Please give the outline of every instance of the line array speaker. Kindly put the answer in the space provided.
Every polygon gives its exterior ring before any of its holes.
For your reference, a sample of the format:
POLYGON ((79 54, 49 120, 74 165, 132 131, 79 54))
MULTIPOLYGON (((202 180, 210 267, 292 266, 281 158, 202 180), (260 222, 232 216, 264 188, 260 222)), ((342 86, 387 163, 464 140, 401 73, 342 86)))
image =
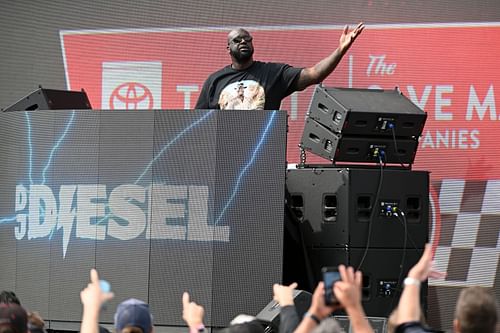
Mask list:
POLYGON ((85 109, 92 109, 90 102, 85 91, 69 91, 63 90, 45 89, 40 87, 40 88, 29 94, 13 104, 2 110, 6 112, 13 111, 51 110, 62 110, 85 109))

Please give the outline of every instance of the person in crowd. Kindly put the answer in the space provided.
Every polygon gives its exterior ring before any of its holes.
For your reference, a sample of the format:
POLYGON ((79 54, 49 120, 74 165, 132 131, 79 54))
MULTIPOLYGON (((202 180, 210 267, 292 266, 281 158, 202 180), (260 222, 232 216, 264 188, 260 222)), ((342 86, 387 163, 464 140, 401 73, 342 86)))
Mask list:
MULTIPOLYGON (((427 244, 419 261, 410 270, 404 282, 404 288, 398 306, 396 333, 411 333, 434 332, 434 331, 424 326, 420 320, 421 315, 420 292, 420 287, 421 283, 430 277, 435 278, 444 277, 445 274, 432 270, 432 251, 431 246, 427 244)), ((453 324, 453 329, 455 333, 493 333, 496 331, 498 318, 498 306, 492 294, 482 287, 470 287, 462 290, 456 305, 455 318, 453 324)))
POLYGON ((332 317, 329 317, 323 320, 322 320, 320 324, 311 331, 311 333, 342 333, 344 332, 337 320, 332 317))
POLYGON ((201 333, 205 331, 204 320, 204 307, 190 300, 190 296, 188 292, 184 292, 182 296, 182 304, 183 308, 182 315, 182 319, 185 321, 189 328, 190 333, 201 333))
POLYGON ((235 324, 230 324, 224 331, 224 333, 265 333, 265 330, 263 325, 255 319, 246 322, 235 324))
MULTIPOLYGON (((184 292, 182 298, 183 311, 182 312, 182 317, 188 326, 190 333, 202 333, 205 331, 204 320, 204 307, 190 300, 190 296, 188 292, 184 292)), ((247 315, 239 315, 233 319, 228 327, 222 331, 226 333, 265 333, 263 325, 253 316, 247 315)))
POLYGON ((227 49, 231 59, 231 64, 211 74, 204 83, 196 104, 196 109, 257 109, 276 110, 280 108, 281 101, 293 92, 303 90, 311 85, 320 83, 332 73, 364 28, 364 23, 360 23, 351 32, 346 25, 340 37, 338 47, 329 55, 311 67, 299 68, 281 63, 255 61, 253 57, 254 52, 253 37, 247 30, 240 28, 230 31, 227 38, 227 49))
POLYGON ((16 294, 14 292, 5 290, 1 292, 0 293, 0 303, 14 303, 20 305, 21 305, 20 301, 16 294))
POLYGON ((9 303, 0 303, 0 333, 28 333, 28 319, 27 312, 18 304, 14 302, 9 303))
MULTIPOLYGON (((285 316, 280 316, 280 332, 285 333, 291 332, 300 333, 308 333, 312 331, 337 309, 344 308, 350 320, 354 332, 359 333, 373 333, 373 330, 366 318, 361 302, 362 274, 360 271, 355 272, 353 268, 340 265, 339 270, 341 280, 336 282, 333 287, 333 291, 340 305, 329 306, 325 304, 324 297, 324 283, 320 281, 314 291, 310 307, 297 327, 293 329, 297 321, 295 309, 293 303, 293 290, 298 286, 294 283, 289 286, 273 285, 274 296, 274 300, 279 303, 282 311, 285 310, 285 316), (281 331, 281 325, 283 325, 283 331, 281 331)), ((332 329, 337 326, 330 325, 332 329)))
MULTIPOLYGON (((27 318, 28 322, 27 323, 28 331, 31 333, 46 333, 45 325, 44 321, 38 312, 34 311, 27 311, 27 318)), ((3 290, 5 291, 0 292, 0 303, 6 303, 10 304, 11 303, 21 305, 20 301, 16 294, 12 291, 7 291, 3 290)))
POLYGON ((114 318, 114 324, 117 333, 153 333, 153 317, 150 311, 148 304, 140 300, 133 298, 131 298, 124 301, 118 305, 114 318))
MULTIPOLYGON (((148 304, 140 300, 133 298, 129 298, 119 304, 114 315, 114 324, 116 333, 152 333, 154 330, 154 321, 148 304)), ((112 299, 115 295, 111 292, 106 292, 101 289, 98 273, 94 268, 90 272, 90 282, 85 289, 81 290, 80 297, 83 307, 83 311, 81 327, 81 333, 98 333, 104 330, 99 324, 99 313, 101 308, 104 303, 112 299)))
POLYGON ((492 293, 482 287, 475 286, 466 288, 461 291, 456 305, 455 316, 453 323, 453 328, 455 333, 470 333, 481 332, 488 333, 499 332, 500 328, 498 326, 498 306, 492 293))
POLYGON ((99 315, 102 305, 113 298, 114 294, 111 292, 104 292, 101 288, 97 271, 93 268, 90 272, 90 281, 86 288, 83 289, 80 293, 80 297, 83 307, 82 319, 80 331, 82 333, 100 333, 99 322, 99 315))
MULTIPOLYGON (((398 311, 397 306, 391 313, 387 321, 387 333, 395 333, 396 328, 398 325, 398 311)), ((421 312, 419 322, 423 325, 421 326, 427 327, 426 319, 423 312, 421 312)))
MULTIPOLYGON (((117 308, 114 317, 114 324, 116 333, 152 333, 154 329, 153 322, 153 317, 149 309, 149 305, 141 300, 130 298, 120 303, 117 308)), ((90 272, 90 282, 85 289, 81 291, 80 296, 83 306, 83 311, 81 327, 81 333, 98 333, 103 329, 99 327, 99 313, 101 308, 104 303, 112 299, 115 295, 111 292, 106 292, 102 290, 97 271, 93 268, 90 272)))
POLYGON ((33 312, 29 311, 28 314, 28 329, 30 333, 46 333, 45 324, 44 320, 42 318, 38 312, 34 311, 33 312))
POLYGON ((292 333, 296 329, 300 322, 300 319, 296 310, 294 302, 293 292, 297 288, 298 284, 295 282, 288 286, 277 284, 273 284, 273 300, 280 305, 280 318, 279 333, 292 333))

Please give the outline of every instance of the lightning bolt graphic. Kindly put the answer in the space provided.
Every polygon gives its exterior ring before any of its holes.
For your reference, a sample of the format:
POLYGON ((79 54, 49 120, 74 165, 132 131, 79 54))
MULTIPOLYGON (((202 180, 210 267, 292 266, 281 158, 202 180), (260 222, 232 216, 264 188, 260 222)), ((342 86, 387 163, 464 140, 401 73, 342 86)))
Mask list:
POLYGON ((271 128, 277 111, 273 111, 270 116, 266 126, 257 145, 256 145, 251 157, 247 163, 242 169, 237 178, 236 183, 233 188, 232 192, 229 198, 221 211, 221 212, 215 221, 215 225, 217 225, 234 199, 239 189, 242 180, 245 174, 252 164, 254 163, 256 156, 265 140, 270 128, 271 128))
MULTIPOLYGON (((177 134, 173 139, 166 143, 164 145, 160 151, 153 158, 147 165, 139 177, 135 180, 134 185, 137 185, 142 179, 150 169, 155 161, 166 152, 168 148, 169 148, 177 141, 183 136, 187 133, 192 130, 206 120, 216 111, 210 110, 197 120, 192 123, 177 134)), ((96 224, 101 224, 110 217, 114 216, 112 213, 108 213, 102 217, 96 224)), ((106 207, 107 209, 107 204, 106 207)))
POLYGON ((66 125, 64 130, 60 137, 52 148, 46 165, 43 170, 42 175, 42 185, 45 184, 46 179, 45 175, 50 166, 52 162, 53 157, 56 151, 59 147, 65 138, 67 133, 68 133, 69 129, 72 125, 75 117, 75 111, 73 110, 71 114, 70 118, 67 124, 66 125))
MULTIPOLYGON (((236 196, 245 175, 255 160, 263 144, 274 121, 276 112, 272 112, 269 118, 261 136, 250 158, 240 172, 237 178, 231 194, 215 222, 215 226, 219 223, 236 196)), ((76 194, 76 186, 68 189, 72 199, 65 211, 68 212, 62 220, 58 213, 56 222, 49 235, 49 239, 52 239, 55 231, 63 228, 63 257, 65 257, 69 243, 71 233, 73 229, 76 216, 76 210, 73 204, 76 194)), ((163 145, 162 149, 153 157, 135 181, 134 184, 141 182, 156 160, 167 152, 169 148, 184 136, 209 118, 215 111, 211 110, 182 130, 172 139, 163 145)), ((40 185, 44 185, 47 179, 46 175, 51 166, 57 151, 61 149, 62 145, 75 121, 76 116, 73 110, 71 115, 61 135, 51 149, 47 162, 42 171, 42 181, 40 185)), ((25 116, 27 131, 29 158, 28 173, 30 185, 34 185, 32 174, 33 172, 33 156, 32 127, 31 120, 28 112, 25 112, 25 116)), ((0 223, 4 223, 16 221, 16 216, 0 219, 0 223)), ((96 223, 100 224, 113 214, 109 212, 96 223)), ((46 212, 42 211, 40 217, 43 218, 46 212)))
POLYGON ((11 216, 13 217, 9 217, 0 219, 0 224, 12 222, 16 221, 17 217, 15 216, 11 216))
POLYGON ((200 123, 204 121, 210 116, 213 114, 214 110, 210 110, 210 111, 184 129, 176 136, 169 142, 165 144, 158 154, 150 161, 141 174, 136 180, 134 183, 134 185, 138 184, 147 172, 152 166, 155 161, 173 144, 180 138, 188 132, 199 125, 200 123))

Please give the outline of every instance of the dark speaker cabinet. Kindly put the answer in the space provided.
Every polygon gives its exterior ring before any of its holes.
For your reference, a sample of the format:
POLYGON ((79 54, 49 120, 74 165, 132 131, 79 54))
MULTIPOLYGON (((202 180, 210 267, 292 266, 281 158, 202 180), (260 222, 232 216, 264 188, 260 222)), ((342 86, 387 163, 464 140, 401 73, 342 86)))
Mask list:
POLYGON ((287 175, 288 205, 301 225, 302 232, 307 246, 316 247, 365 247, 369 236, 371 248, 402 248, 405 244, 407 248, 422 248, 428 239, 429 205, 429 173, 425 171, 415 171, 400 169, 382 169, 372 168, 368 169, 330 168, 317 168, 289 169, 287 175), (380 184, 380 191, 377 197, 380 184))

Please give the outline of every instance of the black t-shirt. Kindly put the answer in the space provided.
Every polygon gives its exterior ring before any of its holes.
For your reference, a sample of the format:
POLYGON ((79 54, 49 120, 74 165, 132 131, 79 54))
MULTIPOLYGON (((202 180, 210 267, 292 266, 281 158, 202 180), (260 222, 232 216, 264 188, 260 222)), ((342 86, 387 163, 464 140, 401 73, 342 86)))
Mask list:
POLYGON ((295 305, 290 305, 288 306, 281 307, 280 312, 279 333, 293 333, 300 323, 300 319, 296 309, 295 305))
POLYGON ((234 69, 229 65, 210 75, 204 84, 196 105, 196 109, 240 109, 253 110, 257 109, 274 110, 278 110, 283 99, 292 93, 297 90, 296 85, 301 69, 286 64, 270 63, 255 61, 249 68, 240 71, 234 69))
POLYGON ((424 326, 419 322, 417 321, 412 321, 414 322, 409 322, 401 324, 395 328, 395 333, 435 333, 440 332, 424 326))

